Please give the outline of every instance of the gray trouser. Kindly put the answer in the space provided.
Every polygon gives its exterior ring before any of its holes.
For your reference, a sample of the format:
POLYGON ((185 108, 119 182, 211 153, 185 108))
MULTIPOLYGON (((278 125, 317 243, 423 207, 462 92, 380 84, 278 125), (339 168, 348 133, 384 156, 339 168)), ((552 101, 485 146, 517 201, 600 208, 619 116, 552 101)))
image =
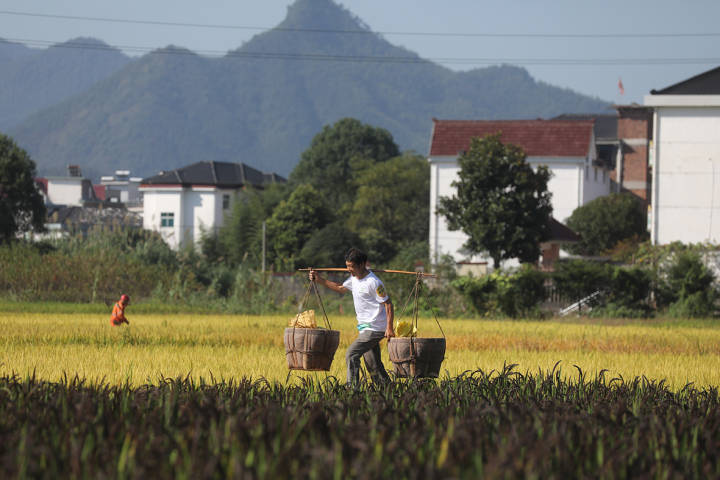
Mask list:
POLYGON ((385 369, 381 360, 381 352, 379 343, 384 337, 384 332, 366 330, 362 330, 359 334, 355 341, 349 346, 346 354, 347 372, 347 380, 348 384, 358 385, 359 381, 360 357, 364 359, 365 365, 374 383, 385 383, 390 381, 389 377, 385 369))

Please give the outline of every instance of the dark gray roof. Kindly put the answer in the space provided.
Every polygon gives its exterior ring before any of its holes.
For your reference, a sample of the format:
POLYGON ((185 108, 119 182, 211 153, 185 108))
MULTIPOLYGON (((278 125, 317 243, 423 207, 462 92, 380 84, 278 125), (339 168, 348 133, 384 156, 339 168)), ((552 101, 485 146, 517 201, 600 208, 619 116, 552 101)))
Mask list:
POLYGON ((550 217, 549 225, 550 229, 550 242, 559 243, 575 243, 580 241, 581 237, 575 232, 565 225, 558 221, 554 217, 550 217))
POLYGON ((196 185, 208 185, 229 188, 246 186, 261 187, 269 183, 283 183, 287 180, 274 173, 267 174, 245 164, 239 163, 204 161, 170 171, 161 172, 156 175, 143 179, 141 183, 147 185, 181 185, 185 186, 196 185))
POLYGON ((564 114, 556 117, 553 119, 571 121, 585 121, 594 120, 594 125, 593 129, 594 133, 598 158, 599 163, 604 165, 608 168, 614 168, 618 145, 618 115, 616 114, 564 114))
POLYGON ((720 67, 715 68, 660 90, 650 90, 652 95, 720 95, 720 67))
POLYGON ((563 114, 553 118, 555 120, 585 121, 594 120, 594 133, 597 141, 608 140, 617 140, 618 117, 616 113, 614 114, 563 114))

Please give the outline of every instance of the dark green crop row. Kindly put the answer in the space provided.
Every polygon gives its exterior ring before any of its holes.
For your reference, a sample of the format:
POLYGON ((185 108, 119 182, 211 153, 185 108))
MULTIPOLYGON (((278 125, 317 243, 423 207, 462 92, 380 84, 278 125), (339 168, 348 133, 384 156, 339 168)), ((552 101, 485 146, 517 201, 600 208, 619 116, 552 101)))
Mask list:
POLYGON ((717 478, 720 474, 720 405, 717 389, 698 391, 689 386, 679 392, 672 392, 660 382, 597 378, 563 381, 557 371, 521 375, 511 368, 489 374, 480 371, 438 381, 396 382, 382 389, 365 384, 355 391, 332 379, 295 386, 248 380, 194 383, 187 379, 164 379, 154 386, 130 387, 88 384, 76 378, 54 383, 12 376, 0 378, 0 477, 187 478, 516 478, 676 478, 717 478))

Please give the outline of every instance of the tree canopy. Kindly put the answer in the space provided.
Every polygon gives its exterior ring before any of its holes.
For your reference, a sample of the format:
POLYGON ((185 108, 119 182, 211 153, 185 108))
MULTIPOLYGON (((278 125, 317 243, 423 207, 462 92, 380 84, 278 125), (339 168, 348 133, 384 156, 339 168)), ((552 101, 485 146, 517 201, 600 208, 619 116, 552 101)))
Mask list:
POLYGON ((401 247, 415 241, 427 242, 429 209, 429 165, 423 157, 415 154, 405 154, 385 162, 369 166, 358 173, 355 181, 357 191, 348 216, 348 224, 362 239, 375 261, 384 261, 395 255, 401 247))
POLYGON ((549 220, 552 212, 551 195, 546 187, 551 174, 547 167, 539 166, 535 172, 526 161, 526 155, 522 149, 512 144, 503 145, 499 133, 482 138, 473 138, 469 149, 459 157, 459 179, 451 184, 458 190, 454 196, 441 197, 438 213, 446 217, 450 230, 462 230, 469 237, 464 246, 472 254, 488 253, 493 260, 494 267, 499 268, 501 260, 517 258, 522 262, 536 262, 540 254, 540 243, 549 238, 549 220))
POLYGON ((331 126, 326 126, 313 139, 309 148, 303 152, 301 159, 290 175, 290 182, 296 185, 303 184, 310 184, 319 192, 330 205, 339 206, 346 204, 352 200, 356 189, 353 178, 356 173, 366 167, 398 156, 400 152, 391 135, 387 130, 365 124, 354 118, 343 118, 331 126))
POLYGON ((273 184, 261 190, 249 188, 243 190, 234 204, 230 213, 226 218, 223 226, 219 231, 216 238, 209 237, 203 241, 208 248, 217 250, 211 254, 203 249, 204 253, 216 260, 220 258, 232 265, 246 263, 252 267, 260 267, 262 252, 262 223, 271 217, 274 209, 287 195, 287 187, 283 184, 273 184))
POLYGON ((362 245, 362 241, 353 231, 349 229, 340 221, 335 221, 316 231, 305 243, 300 253, 298 263, 304 267, 311 266, 317 267, 328 266, 343 266, 345 263, 344 257, 349 247, 358 247, 362 245))
POLYGON ((344 252, 352 245, 364 249, 376 264, 384 263, 402 253, 404 262, 414 263, 427 260, 428 211, 429 207, 429 167, 423 157, 412 153, 400 154, 390 134, 385 130, 366 125, 355 119, 346 118, 318 133, 291 176, 291 181, 275 194, 268 190, 247 195, 245 200, 237 205, 218 233, 219 240, 207 239, 208 250, 216 259, 223 258, 234 264, 247 258, 256 259, 260 253, 261 238, 258 233, 263 219, 267 218, 268 261, 275 263, 276 268, 287 268, 292 263, 318 266, 343 263, 344 252))
POLYGON ((36 166, 27 153, 16 145, 10 137, 0 134, 0 243, 9 241, 19 232, 24 232, 32 230, 42 230, 46 215, 46 211, 43 200, 35 184, 36 166))
POLYGON ((621 241, 636 236, 640 239, 647 238, 647 214, 643 210, 641 202, 633 195, 629 193, 619 193, 597 198, 575 209, 566 224, 583 238, 578 244, 568 246, 568 250, 574 253, 588 255, 596 255, 611 249, 621 241))
POLYGON ((269 244, 276 261, 276 265, 295 261, 306 241, 318 230, 328 224, 331 217, 325 201, 311 185, 300 185, 292 193, 288 199, 280 202, 267 222, 267 232, 269 244))

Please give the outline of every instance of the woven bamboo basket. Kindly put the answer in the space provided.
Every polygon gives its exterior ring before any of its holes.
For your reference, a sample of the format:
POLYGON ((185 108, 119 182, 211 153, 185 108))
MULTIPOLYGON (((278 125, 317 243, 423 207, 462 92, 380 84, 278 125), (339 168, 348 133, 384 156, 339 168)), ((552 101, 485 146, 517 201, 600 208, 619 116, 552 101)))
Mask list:
POLYGON ((290 328, 284 330, 284 341, 288 368, 292 370, 325 371, 329 370, 339 343, 339 336, 340 332, 336 330, 315 328, 290 328))
POLYGON ((388 340, 388 349, 390 361, 394 364, 395 374, 399 377, 425 377, 438 378, 446 347, 446 338, 438 338, 394 337, 388 340))

